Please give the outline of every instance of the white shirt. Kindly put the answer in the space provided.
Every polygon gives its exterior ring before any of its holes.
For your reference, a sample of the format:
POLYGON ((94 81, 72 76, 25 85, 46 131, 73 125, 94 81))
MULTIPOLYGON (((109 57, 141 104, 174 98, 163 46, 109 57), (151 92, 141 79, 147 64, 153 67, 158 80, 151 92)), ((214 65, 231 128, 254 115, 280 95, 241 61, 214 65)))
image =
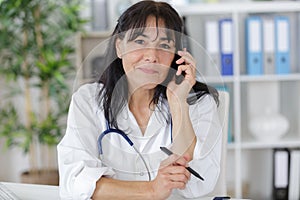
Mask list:
MULTIPOLYGON (((103 153, 100 158, 97 141, 100 134, 107 129, 106 121, 103 110, 99 108, 96 98, 101 86, 97 83, 83 85, 73 94, 69 110, 66 134, 57 147, 58 151, 58 160, 60 176, 60 195, 62 199, 90 199, 95 189, 97 180, 103 176, 106 176, 122 180, 149 180, 146 167, 141 158, 122 136, 115 133, 110 133, 104 136, 101 143, 103 153)), ((220 170, 221 150, 221 128, 214 99, 210 95, 206 95, 189 107, 190 118, 197 138, 197 142, 194 151, 193 160, 188 164, 206 180, 202 181, 192 175, 184 190, 174 190, 173 192, 187 198, 192 198, 204 196, 213 190, 218 178, 220 170)), ((142 155, 150 172, 151 178, 153 181, 161 161, 168 157, 160 150, 160 146, 170 146, 172 141, 171 125, 167 123, 167 116, 160 111, 165 111, 168 107, 160 102, 160 110, 156 108, 151 116, 144 135, 142 133, 133 115, 127 105, 122 109, 117 120, 119 129, 124 131, 133 142, 135 146, 142 155)))

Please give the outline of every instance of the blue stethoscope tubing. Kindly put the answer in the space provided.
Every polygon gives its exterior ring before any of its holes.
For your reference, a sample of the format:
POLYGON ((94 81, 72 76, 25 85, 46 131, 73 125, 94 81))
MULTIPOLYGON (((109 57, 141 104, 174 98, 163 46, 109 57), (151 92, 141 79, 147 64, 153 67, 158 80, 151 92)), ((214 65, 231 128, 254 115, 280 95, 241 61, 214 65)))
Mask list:
MULTIPOLYGON (((108 121, 106 121, 106 125, 107 129, 100 134, 97 141, 98 146, 98 150, 101 157, 103 155, 102 144, 102 140, 104 136, 110 133, 116 133, 122 136, 127 142, 130 146, 132 146, 135 151, 139 156, 142 160, 144 164, 148 174, 149 181, 151 181, 151 178, 150 171, 146 163, 144 158, 140 152, 134 145, 134 144, 130 138, 124 133, 125 132, 119 129, 115 129, 110 127, 108 121)), ((171 139, 171 143, 173 142, 172 133, 172 119, 171 122, 170 129, 171 139)))
POLYGON ((98 138, 98 146, 99 154, 102 155, 103 153, 102 147, 102 143, 101 142, 104 136, 110 133, 116 133, 120 135, 127 141, 130 146, 134 146, 134 144, 131 140, 122 130, 116 129, 115 129, 108 127, 103 133, 102 132, 98 138))

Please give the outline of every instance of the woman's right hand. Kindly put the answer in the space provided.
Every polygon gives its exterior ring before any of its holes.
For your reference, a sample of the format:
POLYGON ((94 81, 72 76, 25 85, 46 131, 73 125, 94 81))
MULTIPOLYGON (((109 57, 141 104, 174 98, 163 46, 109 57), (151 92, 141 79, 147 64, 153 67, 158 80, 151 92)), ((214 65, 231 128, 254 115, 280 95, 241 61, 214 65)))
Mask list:
POLYGON ((161 163, 156 178, 152 181, 151 182, 152 189, 153 191, 154 199, 162 200, 167 199, 170 195, 173 189, 184 189, 191 175, 189 171, 186 169, 188 162, 190 159, 188 155, 180 156, 174 154, 162 162, 161 163))

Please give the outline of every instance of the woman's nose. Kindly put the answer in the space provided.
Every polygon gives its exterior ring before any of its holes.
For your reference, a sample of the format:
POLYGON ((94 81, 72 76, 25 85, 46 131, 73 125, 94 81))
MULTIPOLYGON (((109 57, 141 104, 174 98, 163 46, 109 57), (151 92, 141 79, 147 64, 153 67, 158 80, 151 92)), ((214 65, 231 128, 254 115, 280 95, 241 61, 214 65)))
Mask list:
POLYGON ((150 47, 145 49, 144 50, 144 55, 145 61, 153 63, 156 63, 158 58, 158 52, 156 48, 150 47))

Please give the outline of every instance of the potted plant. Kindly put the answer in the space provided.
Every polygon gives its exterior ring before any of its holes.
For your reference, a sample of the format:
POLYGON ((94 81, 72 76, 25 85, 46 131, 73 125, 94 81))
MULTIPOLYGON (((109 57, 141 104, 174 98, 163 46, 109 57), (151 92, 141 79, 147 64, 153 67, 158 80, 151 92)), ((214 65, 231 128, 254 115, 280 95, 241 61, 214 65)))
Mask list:
POLYGON ((70 95, 70 85, 68 81, 75 74, 76 70, 74 65, 75 39, 76 33, 81 30, 85 21, 79 16, 80 6, 80 0, 51 0, 47 1, 33 0, 0 0, 0 76, 6 79, 7 89, 4 95, 1 96, 0 109, 0 137, 5 137, 5 146, 9 148, 15 146, 19 147, 27 154, 30 159, 30 167, 27 172, 22 175, 24 182, 38 183, 57 184, 58 179, 57 170, 53 171, 48 167, 51 159, 51 154, 55 154, 56 145, 60 140, 66 126, 66 117, 70 95), (43 181, 40 177, 45 170, 47 179, 51 179, 56 176, 55 180, 48 182, 43 181), (34 176, 33 180, 28 179, 29 176, 34 176), (17 97, 19 101, 15 101, 17 97))

